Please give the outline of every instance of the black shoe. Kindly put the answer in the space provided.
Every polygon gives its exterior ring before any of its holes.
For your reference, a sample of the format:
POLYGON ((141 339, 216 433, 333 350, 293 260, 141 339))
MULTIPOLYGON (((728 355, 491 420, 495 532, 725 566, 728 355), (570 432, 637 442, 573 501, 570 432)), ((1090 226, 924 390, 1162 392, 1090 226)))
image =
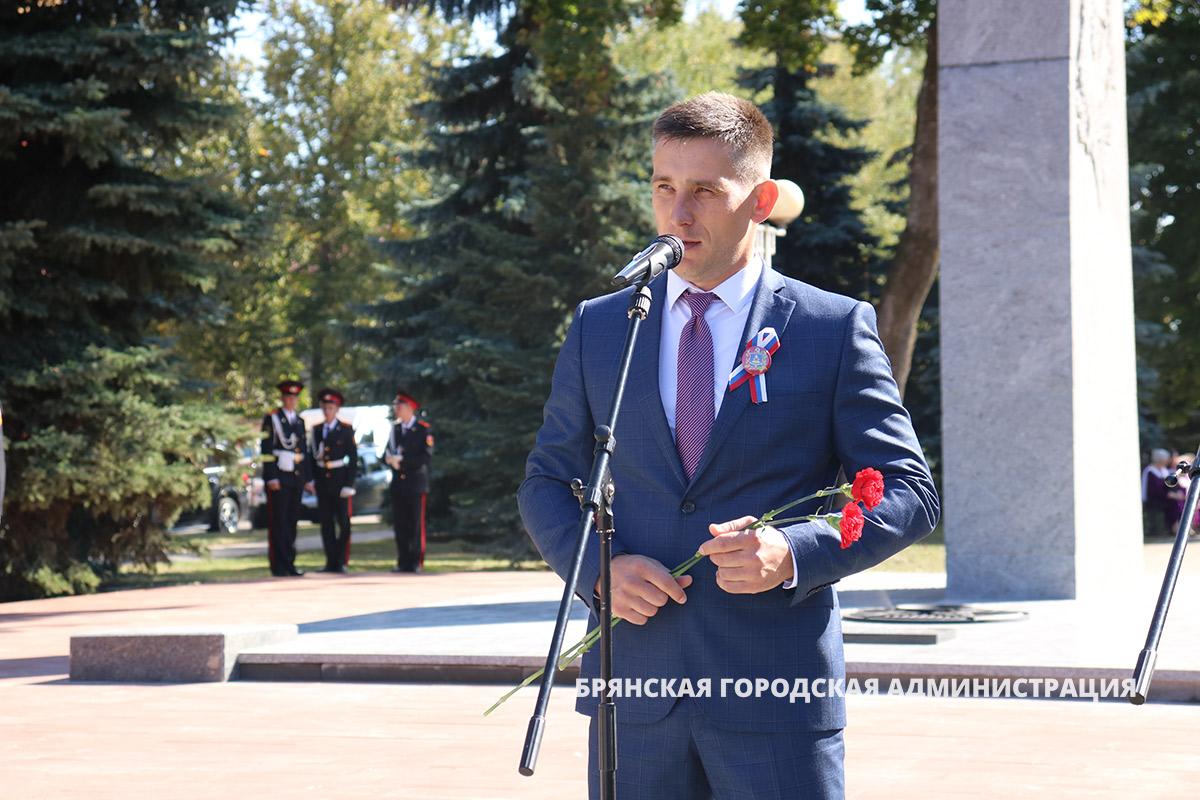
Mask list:
POLYGON ((400 566, 393 567, 391 570, 392 573, 404 573, 410 571, 405 568, 400 566))
POLYGON ((288 571, 287 576, 294 577, 299 577, 305 575, 304 571, 292 568, 288 571))
POLYGON ((345 571, 343 569, 327 565, 316 572, 323 573, 333 573, 345 571))

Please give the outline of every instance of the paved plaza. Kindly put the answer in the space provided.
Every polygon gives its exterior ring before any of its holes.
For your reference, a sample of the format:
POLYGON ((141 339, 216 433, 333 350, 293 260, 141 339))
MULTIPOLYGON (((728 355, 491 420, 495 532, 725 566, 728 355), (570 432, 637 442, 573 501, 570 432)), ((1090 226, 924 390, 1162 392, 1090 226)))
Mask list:
MULTIPOLYGON (((138 590, 0 605, 0 796, 7 800, 144 797, 165 800, 267 797, 454 800, 584 798, 585 723, 574 711, 571 686, 556 687, 535 776, 522 778, 516 769, 536 690, 525 689, 487 719, 481 713, 508 688, 503 684, 328 679, 345 663, 440 657, 445 664, 536 663, 544 656, 562 583, 545 571, 406 575, 360 573, 138 590), (71 635, 113 630, 249 624, 296 624, 300 634, 290 643, 255 649, 259 664, 312 659, 328 665, 321 680, 237 679, 229 682, 148 684, 73 682, 68 678, 71 635)), ((1187 798, 1200 786, 1200 705, 1152 701, 1140 707, 1121 701, 866 695, 848 697, 847 784, 849 798, 1187 798)), ((1047 601, 976 606, 1014 613, 1014 621, 930 626, 942 633, 935 644, 871 644, 871 630, 912 631, 920 626, 847 621, 849 674, 909 681, 925 676, 1027 679, 1129 676, 1145 638, 1168 545, 1147 545, 1145 565, 1106 602, 1047 601)), ((1200 561, 1193 552, 1181 578, 1160 648, 1158 673, 1185 690, 1200 682, 1200 561)), ((869 572, 842 582, 843 610, 943 600, 944 575, 869 572)), ((582 619, 573 621, 568 643, 584 630, 582 619)))

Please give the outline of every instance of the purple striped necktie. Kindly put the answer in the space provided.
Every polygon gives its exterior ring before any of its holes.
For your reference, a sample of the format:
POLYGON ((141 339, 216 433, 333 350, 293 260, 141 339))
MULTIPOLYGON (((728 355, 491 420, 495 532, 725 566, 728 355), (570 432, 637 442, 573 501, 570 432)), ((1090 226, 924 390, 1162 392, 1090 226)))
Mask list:
POLYGON ((715 297, 712 293, 700 293, 686 292, 683 297, 690 307, 692 315, 681 331, 678 353, 676 412, 676 440, 677 448, 686 476, 690 480, 699 463, 715 418, 713 342, 711 332, 704 318, 706 310, 715 297))

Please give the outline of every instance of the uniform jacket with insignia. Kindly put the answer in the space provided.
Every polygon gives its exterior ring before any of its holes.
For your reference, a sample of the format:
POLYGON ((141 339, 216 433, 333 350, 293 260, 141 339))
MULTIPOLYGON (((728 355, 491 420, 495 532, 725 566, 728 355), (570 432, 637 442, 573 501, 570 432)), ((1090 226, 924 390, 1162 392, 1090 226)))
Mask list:
POLYGON ((402 455, 403 459, 400 463, 399 469, 393 469, 392 482, 393 490, 405 495, 428 494, 430 487, 428 468, 434 449, 434 440, 430 422, 418 419, 406 433, 400 421, 395 422, 384 456, 402 455))
POLYGON ((312 480, 310 457, 308 452, 304 421, 297 412, 295 423, 290 423, 285 412, 279 407, 263 417, 261 451, 264 458, 263 469, 263 481, 279 480, 283 485, 302 486, 312 480), (289 451, 292 455, 293 469, 289 472, 285 467, 289 451))
POLYGON ((316 490, 320 494, 337 494, 342 488, 353 487, 357 476, 357 450, 352 427, 336 419, 327 437, 325 433, 325 425, 323 421, 314 427, 311 433, 310 453, 312 457, 312 472, 316 490))

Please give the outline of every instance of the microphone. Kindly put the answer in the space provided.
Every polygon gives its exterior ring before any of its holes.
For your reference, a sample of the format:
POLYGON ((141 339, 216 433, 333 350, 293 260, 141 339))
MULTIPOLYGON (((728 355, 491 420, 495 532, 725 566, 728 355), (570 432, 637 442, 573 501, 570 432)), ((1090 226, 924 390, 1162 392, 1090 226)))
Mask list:
POLYGON ((650 280, 659 275, 666 270, 675 268, 682 259, 684 251, 682 240, 678 237, 669 234, 656 237, 649 246, 639 253, 611 280, 611 284, 618 288, 623 288, 632 284, 650 280))

